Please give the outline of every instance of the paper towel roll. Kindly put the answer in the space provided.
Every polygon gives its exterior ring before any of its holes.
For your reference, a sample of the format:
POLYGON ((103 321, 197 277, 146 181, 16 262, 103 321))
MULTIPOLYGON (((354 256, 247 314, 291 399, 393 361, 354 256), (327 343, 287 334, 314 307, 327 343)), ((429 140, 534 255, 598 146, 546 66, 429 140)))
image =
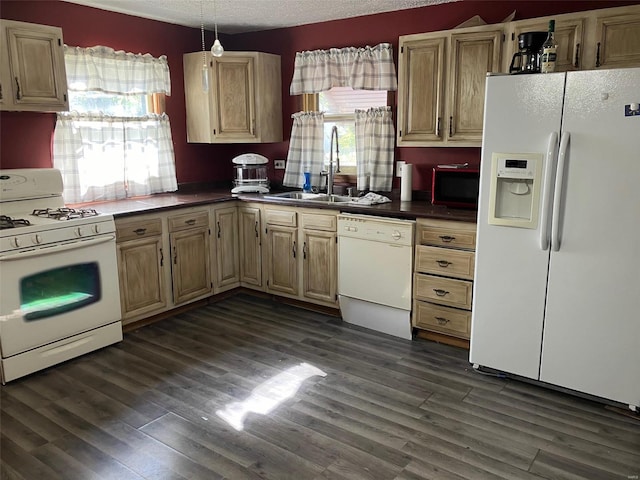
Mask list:
POLYGON ((402 169, 401 180, 401 194, 400 192, 401 201, 411 201, 412 197, 412 164, 405 164, 402 169))

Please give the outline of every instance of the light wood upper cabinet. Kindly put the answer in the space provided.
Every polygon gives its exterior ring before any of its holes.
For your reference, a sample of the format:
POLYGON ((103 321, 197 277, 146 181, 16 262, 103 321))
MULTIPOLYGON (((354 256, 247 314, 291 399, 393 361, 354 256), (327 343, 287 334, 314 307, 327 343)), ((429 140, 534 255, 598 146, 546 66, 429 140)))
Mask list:
POLYGON ((398 113, 398 145, 415 144, 422 142, 442 142, 441 128, 444 111, 444 94, 446 37, 436 37, 433 38, 400 41, 401 54, 399 58, 399 83, 402 87, 398 93, 399 102, 398 113))
POLYGON ((262 286, 261 237, 261 220, 259 207, 252 207, 238 206, 239 222, 240 252, 240 281, 243 286, 248 286, 253 288, 262 286))
POLYGON ((640 4, 635 6, 623 7, 612 9, 593 11, 589 19, 593 22, 595 33, 593 40, 588 49, 586 63, 588 68, 619 68, 640 66, 640 4))
POLYGON ((173 295, 174 304, 178 305, 197 298, 209 295, 213 292, 211 277, 209 216, 207 211, 194 211, 178 215, 168 217, 169 237, 171 252, 173 295))
POLYGON ((539 31, 544 32, 548 31, 549 20, 555 19, 555 38, 558 45, 557 52, 556 71, 568 71, 581 69, 584 52, 584 32, 587 18, 585 12, 575 14, 569 14, 512 22, 506 48, 504 71, 509 72, 510 63, 514 53, 518 52, 518 35, 525 32, 539 31))
POLYGON ((239 286, 240 278, 239 244, 238 231, 238 211, 236 206, 230 207, 214 208, 214 215, 215 243, 216 264, 215 283, 217 293, 239 286))
POLYGON ((282 141, 282 126, 281 69, 279 56, 257 52, 225 52, 222 57, 214 57, 207 53, 204 61, 202 51, 183 55, 186 112, 187 116, 187 141, 193 143, 257 143, 282 141), (208 77, 208 91, 203 91, 203 61, 207 62, 204 68, 208 77))
POLYGON ((480 145, 482 138, 484 110, 484 97, 487 72, 500 72, 501 64, 501 52, 504 33, 501 25, 497 30, 494 25, 492 30, 475 32, 453 33, 450 38, 449 71, 452 77, 448 85, 448 110, 447 127, 445 133, 446 141, 458 145, 462 143, 480 145))
POLYGON ((2 39, 0 46, 0 109, 16 111, 37 111, 48 112, 69 110, 62 35, 62 28, 7 20, 0 20, 0 32, 2 39))
POLYGON ((474 27, 443 32, 400 36, 398 104, 398 117, 397 142, 399 146, 481 146, 484 106, 484 92, 487 73, 501 71, 502 49, 504 29, 502 24, 474 27))

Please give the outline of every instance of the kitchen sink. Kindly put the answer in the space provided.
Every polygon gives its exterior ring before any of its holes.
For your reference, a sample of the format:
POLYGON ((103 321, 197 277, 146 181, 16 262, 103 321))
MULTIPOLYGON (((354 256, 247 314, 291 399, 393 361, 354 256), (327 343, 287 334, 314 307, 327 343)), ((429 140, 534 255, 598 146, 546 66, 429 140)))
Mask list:
POLYGON ((329 195, 322 193, 311 193, 296 191, 291 192, 286 192, 274 194, 265 194, 264 198, 285 199, 304 202, 325 203, 329 204, 332 203, 346 203, 351 202, 356 199, 353 197, 338 195, 335 194, 329 195))

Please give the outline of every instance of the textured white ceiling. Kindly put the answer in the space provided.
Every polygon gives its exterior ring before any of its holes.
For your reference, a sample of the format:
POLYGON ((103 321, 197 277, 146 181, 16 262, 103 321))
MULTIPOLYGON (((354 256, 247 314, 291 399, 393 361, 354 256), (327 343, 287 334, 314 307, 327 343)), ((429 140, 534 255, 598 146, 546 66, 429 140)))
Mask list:
POLYGON ((214 0, 65 0, 72 3, 81 4, 109 11, 118 12, 190 27, 199 27, 201 6, 204 13, 204 22, 206 30, 212 30, 217 19, 218 31, 224 33, 237 33, 295 26, 326 21, 451 2, 456 0, 214 0))

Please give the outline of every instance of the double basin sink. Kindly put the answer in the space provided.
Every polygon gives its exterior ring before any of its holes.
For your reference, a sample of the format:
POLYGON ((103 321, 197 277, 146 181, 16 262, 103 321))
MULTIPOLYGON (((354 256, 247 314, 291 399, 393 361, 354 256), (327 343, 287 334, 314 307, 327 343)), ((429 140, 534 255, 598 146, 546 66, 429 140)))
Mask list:
POLYGON ((265 194, 264 198, 278 199, 295 200, 293 201, 308 202, 329 204, 336 203, 348 203, 353 202, 357 198, 346 196, 333 194, 329 195, 324 193, 311 193, 299 191, 295 191, 291 192, 287 192, 274 194, 265 194))

